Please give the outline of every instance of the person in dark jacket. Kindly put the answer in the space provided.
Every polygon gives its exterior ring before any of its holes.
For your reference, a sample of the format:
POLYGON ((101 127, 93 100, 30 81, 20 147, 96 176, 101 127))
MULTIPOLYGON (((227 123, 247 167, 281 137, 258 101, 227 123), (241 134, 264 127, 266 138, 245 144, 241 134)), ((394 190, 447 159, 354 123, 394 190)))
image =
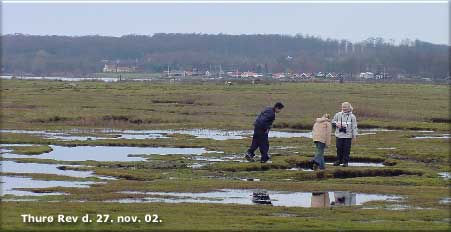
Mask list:
POLYGON ((245 159, 251 162, 254 162, 255 150, 259 148, 261 155, 261 163, 265 163, 271 158, 268 154, 269 148, 268 134, 271 127, 275 119, 276 113, 280 113, 284 106, 282 103, 278 102, 272 107, 267 107, 259 114, 254 123, 254 130, 252 143, 245 156, 245 159))

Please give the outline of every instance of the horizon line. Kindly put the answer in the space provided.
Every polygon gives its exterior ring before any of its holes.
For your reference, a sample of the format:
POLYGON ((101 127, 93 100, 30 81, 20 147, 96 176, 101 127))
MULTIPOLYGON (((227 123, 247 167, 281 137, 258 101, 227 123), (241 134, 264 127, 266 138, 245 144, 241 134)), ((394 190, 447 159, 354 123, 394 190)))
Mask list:
POLYGON ((85 0, 69 0, 65 1, 57 0, 7 0, 3 1, 0 1, 0 3, 15 4, 49 4, 53 3, 74 4, 82 4, 86 3, 91 4, 102 4, 106 3, 121 4, 137 4, 141 3, 156 4, 238 4, 307 4, 439 4, 450 3, 446 0, 433 0, 429 1, 425 0, 335 0, 321 0, 317 1, 311 0, 266 0, 268 1, 262 0, 132 0, 128 1, 124 0, 91 0, 93 1, 85 0))
POLYGON ((48 34, 29 34, 25 33, 15 32, 16 33, 1 34, 0 36, 14 36, 18 35, 33 36, 50 36, 73 37, 87 37, 91 36, 108 37, 112 37, 119 38, 127 36, 141 36, 152 37, 157 34, 171 34, 194 35, 214 35, 237 36, 246 36, 259 35, 268 36, 275 35, 280 36, 295 37, 299 35, 304 37, 311 37, 322 40, 333 40, 340 41, 344 40, 351 43, 360 43, 372 38, 379 38, 383 39, 385 43, 392 40, 396 42, 389 44, 398 44, 404 40, 419 41, 433 44, 438 45, 442 45, 451 46, 449 43, 445 43, 435 42, 428 41, 417 38, 405 38, 398 40, 391 38, 386 38, 379 36, 369 36, 365 39, 361 40, 354 40, 354 42, 349 39, 339 38, 325 37, 318 35, 307 34, 299 33, 294 34, 272 33, 261 33, 243 34, 221 33, 223 32, 215 33, 211 33, 189 32, 157 32, 149 34, 138 34, 134 33, 118 35, 93 34, 77 35, 48 34))

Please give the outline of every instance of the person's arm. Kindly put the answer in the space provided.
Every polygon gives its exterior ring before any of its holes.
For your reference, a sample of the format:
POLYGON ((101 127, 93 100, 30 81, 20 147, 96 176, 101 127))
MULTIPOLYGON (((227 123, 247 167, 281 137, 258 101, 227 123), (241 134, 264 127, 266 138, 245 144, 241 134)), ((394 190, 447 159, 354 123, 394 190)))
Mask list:
POLYGON ((354 144, 356 142, 357 142, 358 129, 357 126, 358 122, 357 124, 357 120, 355 116, 356 115, 351 115, 353 116, 352 119, 353 117, 353 122, 351 126, 352 126, 352 134, 354 144))
POLYGON ((269 133, 269 129, 270 130, 272 125, 275 120, 275 113, 272 108, 269 108, 265 110, 263 114, 264 128, 266 129, 266 133, 269 133))
POLYGON ((335 128, 337 127, 338 115, 340 113, 338 113, 334 115, 332 122, 332 127, 335 128))
POLYGON ((327 123, 326 126, 327 124, 326 131, 326 145, 329 146, 330 146, 331 142, 332 128, 332 127, 331 123, 327 123))

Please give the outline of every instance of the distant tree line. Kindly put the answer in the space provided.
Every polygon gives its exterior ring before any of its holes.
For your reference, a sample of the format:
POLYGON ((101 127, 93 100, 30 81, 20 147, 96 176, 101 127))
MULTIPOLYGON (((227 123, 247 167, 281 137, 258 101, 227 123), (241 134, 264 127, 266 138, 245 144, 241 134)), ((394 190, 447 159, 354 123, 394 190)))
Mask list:
POLYGON ((101 71, 105 63, 117 63, 136 66, 140 72, 162 72, 169 67, 173 69, 218 71, 219 65, 224 72, 230 70, 251 71, 264 73, 287 72, 340 72, 344 73, 379 72, 413 75, 438 79, 449 77, 449 46, 433 44, 417 40, 405 40, 396 45, 391 41, 386 41, 381 38, 372 38, 356 43, 345 40, 322 39, 317 37, 299 34, 294 36, 286 35, 275 35, 177 34, 158 33, 151 36, 137 35, 128 35, 120 37, 96 36, 42 36, 18 34, 1 36, 2 60, 2 73, 31 73, 37 75, 69 74, 76 75, 84 75, 101 71))

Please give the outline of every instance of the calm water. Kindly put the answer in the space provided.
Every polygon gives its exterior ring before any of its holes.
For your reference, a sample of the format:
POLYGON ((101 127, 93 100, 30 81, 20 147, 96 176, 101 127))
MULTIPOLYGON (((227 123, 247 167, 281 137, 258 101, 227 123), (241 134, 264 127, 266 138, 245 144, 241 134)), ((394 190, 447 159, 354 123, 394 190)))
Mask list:
MULTIPOLYGON (((201 155, 207 151, 203 148, 179 148, 157 147, 136 147, 102 146, 86 146, 68 147, 51 145, 53 151, 44 154, 32 156, 33 158, 44 159, 50 159, 62 161, 85 161, 89 160, 100 161, 144 161, 147 159, 141 157, 128 156, 131 155, 164 155, 171 154, 194 155, 201 155)), ((8 158, 24 158, 28 156, 12 154, 5 153, 7 154, 2 154, 3 157, 8 158)))

